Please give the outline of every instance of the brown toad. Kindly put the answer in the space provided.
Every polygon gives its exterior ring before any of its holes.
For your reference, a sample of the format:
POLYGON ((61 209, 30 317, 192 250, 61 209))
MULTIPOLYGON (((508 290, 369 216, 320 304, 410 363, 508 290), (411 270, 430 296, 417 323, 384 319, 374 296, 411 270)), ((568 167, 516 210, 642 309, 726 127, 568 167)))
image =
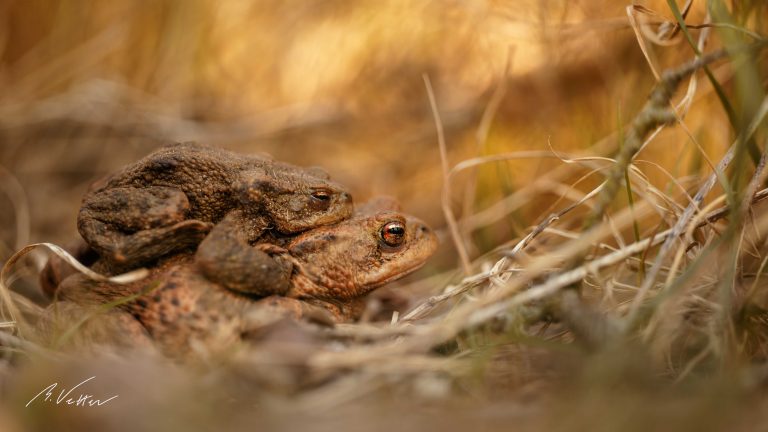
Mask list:
POLYGON ((352 198, 343 186, 329 180, 327 174, 316 169, 304 169, 288 164, 254 156, 241 155, 213 147, 192 143, 183 143, 163 147, 135 163, 93 185, 84 198, 78 217, 78 230, 88 244, 102 259, 106 271, 114 273, 149 264, 162 257, 193 248, 203 240, 214 225, 226 217, 228 222, 200 247, 199 261, 204 272, 212 279, 234 289, 265 294, 261 287, 271 285, 277 294, 287 289, 286 269, 276 268, 274 272, 267 272, 262 268, 274 268, 274 263, 261 251, 246 247, 257 241, 268 228, 282 234, 293 234, 348 218, 352 212, 352 198), (260 271, 248 273, 246 279, 230 280, 226 265, 218 266, 236 259, 233 251, 260 271))
POLYGON ((176 355, 188 352, 191 341, 196 340, 209 348, 235 342, 248 331, 248 315, 256 310, 273 309, 298 317, 318 308, 328 311, 337 322, 354 320, 361 314, 366 294, 384 284, 404 276, 421 266, 437 247, 437 238, 422 221, 394 210, 393 202, 379 200, 365 206, 352 218, 332 226, 325 226, 306 232, 288 240, 283 248, 271 247, 270 252, 279 260, 290 260, 294 263, 290 289, 284 297, 274 296, 258 299, 223 289, 202 275, 190 255, 177 255, 161 262, 147 279, 127 285, 94 282, 79 275, 70 276, 60 286, 60 298, 78 304, 97 305, 123 298, 131 299, 111 310, 110 314, 133 315, 135 324, 143 326, 152 340, 167 354, 176 355))

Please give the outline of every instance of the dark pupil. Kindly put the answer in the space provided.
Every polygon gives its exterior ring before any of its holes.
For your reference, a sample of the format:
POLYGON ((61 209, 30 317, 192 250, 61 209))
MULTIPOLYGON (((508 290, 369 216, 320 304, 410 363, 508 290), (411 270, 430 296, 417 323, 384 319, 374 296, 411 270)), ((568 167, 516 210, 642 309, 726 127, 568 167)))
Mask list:
POLYGON ((382 238, 387 245, 392 246, 397 246, 401 244, 404 238, 405 234, 405 228, 401 225, 396 223, 392 223, 392 224, 385 226, 382 232, 382 238))
POLYGON ((312 195, 314 198, 322 201, 326 201, 330 199, 330 195, 326 192, 314 192, 312 195))

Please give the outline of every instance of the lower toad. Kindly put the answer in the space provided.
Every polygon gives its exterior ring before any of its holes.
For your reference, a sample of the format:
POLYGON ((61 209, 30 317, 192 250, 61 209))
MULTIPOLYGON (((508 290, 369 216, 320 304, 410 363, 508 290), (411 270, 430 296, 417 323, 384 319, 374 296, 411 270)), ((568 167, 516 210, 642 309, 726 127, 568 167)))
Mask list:
POLYGON ((363 309, 365 296, 374 289, 408 274, 421 266, 437 247, 437 239, 433 232, 420 220, 397 211, 393 201, 379 200, 366 205, 352 218, 335 225, 318 228, 289 239, 283 247, 273 246, 265 249, 275 260, 291 262, 290 289, 284 296, 273 296, 259 299, 222 288, 203 275, 191 255, 178 255, 161 262, 147 279, 127 285, 110 284, 92 281, 79 274, 67 278, 59 288, 59 298, 81 305, 98 305, 126 298, 131 299, 110 310, 109 314, 132 317, 134 325, 143 328, 151 339, 167 354, 174 355, 187 352, 194 339, 209 347, 235 342, 249 330, 246 317, 257 308, 275 309, 296 318, 321 310, 327 311, 335 322, 351 321, 359 317, 363 309))

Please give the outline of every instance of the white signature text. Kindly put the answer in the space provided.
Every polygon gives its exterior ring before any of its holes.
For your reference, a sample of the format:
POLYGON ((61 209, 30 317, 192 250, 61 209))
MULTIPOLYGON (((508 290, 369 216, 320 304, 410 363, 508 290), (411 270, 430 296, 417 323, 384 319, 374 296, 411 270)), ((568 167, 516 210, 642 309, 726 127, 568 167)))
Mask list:
POLYGON ((29 407, 32 403, 44 394, 44 398, 39 399, 43 402, 52 402, 57 405, 62 404, 86 407, 100 406, 105 404, 118 397, 118 394, 103 400, 94 398, 94 395, 88 394, 81 390, 81 393, 73 394, 74 391, 89 381, 95 379, 95 375, 84 380, 70 389, 62 388, 57 396, 54 395, 54 390, 58 387, 58 383, 54 383, 44 388, 27 403, 25 407, 29 407))

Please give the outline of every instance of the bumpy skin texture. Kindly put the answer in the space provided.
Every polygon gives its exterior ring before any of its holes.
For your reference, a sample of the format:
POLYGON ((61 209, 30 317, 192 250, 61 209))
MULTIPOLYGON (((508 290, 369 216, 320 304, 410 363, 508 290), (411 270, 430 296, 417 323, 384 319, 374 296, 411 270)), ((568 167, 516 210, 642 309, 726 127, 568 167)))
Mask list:
POLYGON ((384 208, 381 200, 362 209, 363 213, 333 226, 318 228, 286 241, 285 248, 270 251, 282 259, 292 261, 294 266, 290 280, 291 288, 284 297, 274 296, 258 299, 238 294, 212 282, 202 275, 191 256, 182 254, 165 260, 155 267, 147 279, 126 286, 89 281, 80 275, 72 275, 60 285, 59 297, 78 304, 93 305, 141 293, 137 299, 118 306, 112 313, 131 314, 146 330, 162 351, 173 356, 188 354, 192 340, 210 349, 228 346, 249 332, 249 318, 255 311, 267 309, 297 318, 316 314, 318 310, 327 311, 337 323, 356 319, 362 311, 364 296, 377 287, 408 274, 422 265, 437 247, 436 237, 422 221, 393 210, 384 208), (402 227, 402 232, 393 239, 389 232, 392 227, 402 227))
MULTIPOLYGON (((215 225, 231 212, 235 212, 223 229, 214 230, 212 238, 201 246, 199 259, 202 269, 210 279, 227 285, 231 266, 220 268, 217 264, 228 259, 232 262, 232 250, 243 249, 258 241, 267 229, 273 229, 282 234, 294 234, 319 226, 335 223, 352 216, 352 200, 345 188, 329 180, 327 174, 316 169, 305 169, 255 156, 242 155, 216 148, 192 143, 184 143, 166 146, 94 185, 84 198, 78 218, 78 230, 87 243, 101 256, 110 272, 115 273, 150 264, 162 257, 178 252, 192 249, 203 241, 215 225)), ((253 283, 236 285, 231 288, 264 295, 264 284, 285 273, 283 266, 274 264, 262 251, 254 250, 236 254, 248 259, 248 265, 257 262, 276 271, 274 277, 249 278, 253 283)), ((284 292, 289 287, 273 285, 274 293, 284 292)), ((248 267, 241 262, 240 268, 248 267)))
POLYGON ((290 287, 290 278, 292 271, 292 262, 283 259, 278 255, 270 256, 268 252, 284 252, 284 250, 269 243, 262 243, 251 247, 245 233, 240 229, 246 216, 239 210, 235 210, 226 215, 223 220, 217 224, 199 246, 195 258, 198 270, 210 280, 228 289, 256 296, 283 295, 290 287))

